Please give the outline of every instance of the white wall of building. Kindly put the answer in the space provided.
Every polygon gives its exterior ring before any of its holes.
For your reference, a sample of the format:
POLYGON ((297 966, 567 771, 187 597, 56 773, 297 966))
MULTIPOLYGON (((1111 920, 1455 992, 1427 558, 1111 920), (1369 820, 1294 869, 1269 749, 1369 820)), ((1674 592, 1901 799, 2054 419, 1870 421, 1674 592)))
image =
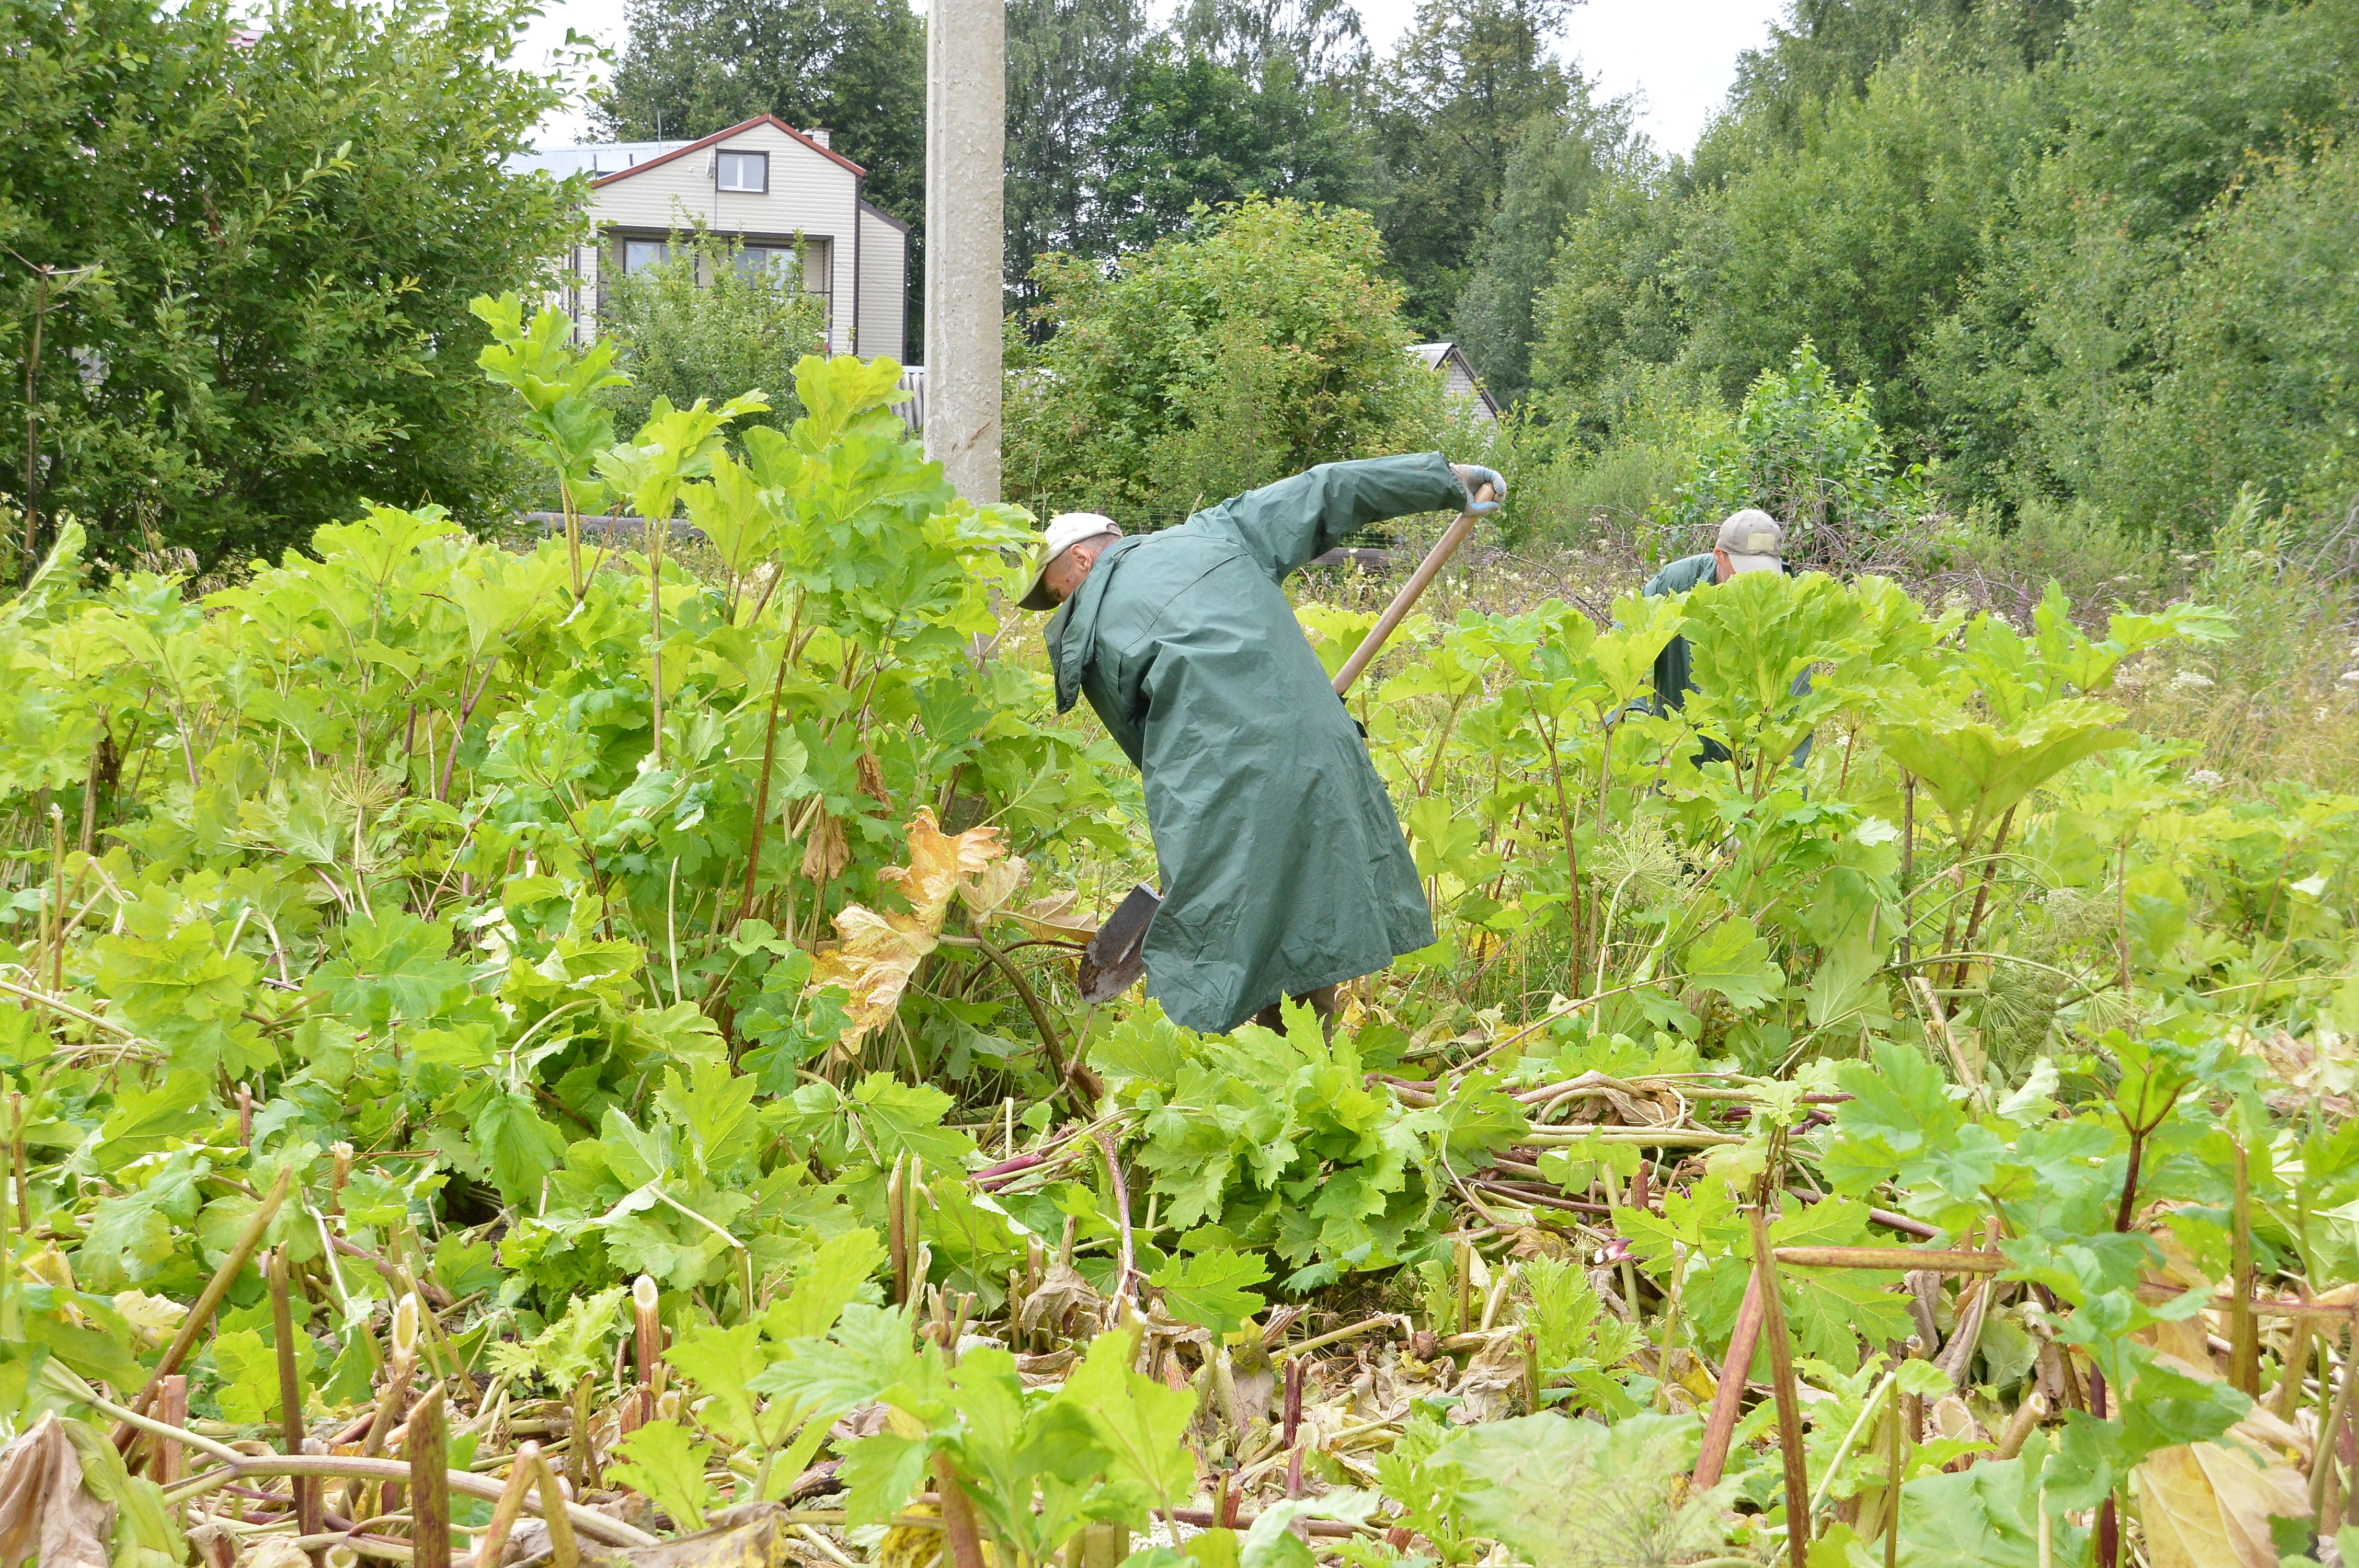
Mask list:
POLYGON ((908 230, 884 212, 864 202, 860 213, 861 252, 856 351, 864 357, 886 356, 898 361, 906 359, 908 230))

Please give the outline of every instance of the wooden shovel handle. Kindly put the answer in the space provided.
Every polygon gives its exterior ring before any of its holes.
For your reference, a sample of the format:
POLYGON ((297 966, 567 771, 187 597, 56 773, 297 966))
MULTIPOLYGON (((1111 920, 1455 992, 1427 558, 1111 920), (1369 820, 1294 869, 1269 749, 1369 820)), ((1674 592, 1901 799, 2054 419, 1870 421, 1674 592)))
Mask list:
MULTIPOLYGON (((1339 697, 1343 696, 1476 524, 1478 516, 1472 511, 1462 514, 1434 545, 1335 676, 1332 687, 1339 697)), ((1486 482, 1473 493, 1475 502, 1488 501, 1493 488, 1486 482)))

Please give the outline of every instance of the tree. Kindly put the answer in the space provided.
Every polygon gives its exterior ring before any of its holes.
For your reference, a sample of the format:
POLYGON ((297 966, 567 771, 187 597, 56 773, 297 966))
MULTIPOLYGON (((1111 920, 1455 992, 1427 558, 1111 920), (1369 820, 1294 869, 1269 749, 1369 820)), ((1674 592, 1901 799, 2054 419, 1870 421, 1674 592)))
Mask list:
POLYGON ((1006 280, 1012 303, 1024 307, 1038 302, 1031 285, 1036 259, 1053 251, 1102 255, 1112 248, 1112 235, 1094 194, 1102 182, 1107 130, 1121 111, 1133 60, 1148 31, 1140 0, 1011 0, 1006 12, 1006 280))
POLYGON ((2019 68, 1961 69, 1930 50, 1913 46, 1875 71, 1864 95, 1833 101, 1795 149, 1771 148, 1700 211, 1682 287, 1712 306, 1700 318, 1691 353, 1734 395, 1763 372, 1777 368, 1807 338, 1843 376, 1875 386, 1881 421, 1923 443, 1945 416, 1920 384, 1917 357, 1969 287, 1984 259, 1984 236, 2007 215, 2011 181, 2035 154, 2043 130, 2032 77, 2019 68))
POLYGON ((1190 51, 1252 73, 1274 59, 1287 60, 1304 81, 1323 85, 1344 85, 1365 71, 1370 55, 1357 14, 1345 0, 1188 0, 1174 18, 1171 35, 1190 51))
POLYGON ((1409 320, 1420 331, 1438 334, 1446 328, 1496 207, 1514 152, 1536 117, 1565 113, 1571 80, 1549 47, 1578 0, 1420 0, 1415 25, 1379 74, 1373 120, 1397 186, 1383 226, 1392 264, 1406 285, 1409 320))
POLYGON ((1590 197, 1583 210, 1568 223, 1546 280, 1534 298, 1531 384, 1556 422, 1572 426, 1584 439, 1598 440, 1614 433, 1623 403, 1647 384, 1648 368, 1670 365, 1684 354, 1691 327, 1691 310, 1679 285, 1678 261, 1695 220, 1672 169, 1642 140, 1590 197))
POLYGON ((618 431, 637 431, 658 395, 683 408, 704 397, 716 406, 745 390, 760 390, 770 398, 770 412, 741 418, 738 426, 766 425, 782 429, 801 412, 793 393, 796 364, 804 354, 824 354, 824 303, 802 288, 799 253, 792 274, 745 269, 742 246, 700 230, 681 237, 667 260, 624 276, 612 283, 601 311, 601 328, 616 344, 615 368, 630 376, 630 383, 607 393, 618 431))
POLYGON ((1455 336, 1484 376, 1492 394, 1504 399, 1520 398, 1529 386, 1535 295, 1544 283, 1565 224, 1586 209, 1593 195, 1610 177, 1632 141, 1631 106, 1625 98, 1597 102, 1591 82, 1576 80, 1563 114, 1535 116, 1509 164, 1504 189, 1476 268, 1454 311, 1455 336))
POLYGON ((1142 248, 1181 226, 1192 207, 1230 202, 1251 193, 1341 205, 1364 202, 1374 178, 1370 159, 1341 90, 1308 79, 1291 50, 1271 50, 1230 65, 1169 38, 1151 44, 1132 68, 1122 103, 1104 136, 1104 180, 1099 195, 1107 231, 1119 245, 1142 248))
POLYGON ((577 228, 578 191, 501 167, 563 94, 558 83, 508 65, 525 0, 395 0, 369 8, 327 0, 276 0, 254 29, 221 0, 160 7, 143 0, 0 0, 0 473, 21 475, 29 422, 43 512, 70 507, 117 560, 152 534, 195 551, 201 565, 290 545, 370 498, 406 505, 435 499, 472 524, 499 518, 523 478, 501 437, 508 413, 473 367, 484 334, 465 306, 474 293, 539 287, 577 228), (67 296, 48 300, 28 423, 24 391, 38 281, 28 268, 101 269, 67 296))
POLYGON ((628 0, 628 38, 600 114, 607 133, 626 140, 701 136, 764 114, 775 114, 794 127, 829 127, 832 147, 867 170, 866 199, 913 226, 923 222, 925 164, 925 22, 905 0, 628 0))
POLYGON ((2027 68, 2054 55, 2074 9, 2072 0, 1794 0, 1785 23, 1773 27, 1767 46, 1740 53, 1736 82, 1729 95, 1732 115, 1748 122, 1747 132, 1767 144, 1789 147, 1799 144, 1817 113, 1839 99, 1862 93, 1879 64, 1898 55, 1913 38, 1970 37, 1989 60, 2027 68))
POLYGON ((1409 358, 1399 287, 1382 277, 1382 248, 1369 217, 1359 211, 1258 197, 1216 211, 1198 209, 1186 229, 1110 268, 1086 257, 1050 255, 1038 268, 1046 340, 1014 355, 1006 461, 1011 496, 1041 510, 1095 508, 1147 526, 1178 521, 1194 507, 1327 460, 1389 453, 1435 444, 1444 416, 1440 381, 1409 358))

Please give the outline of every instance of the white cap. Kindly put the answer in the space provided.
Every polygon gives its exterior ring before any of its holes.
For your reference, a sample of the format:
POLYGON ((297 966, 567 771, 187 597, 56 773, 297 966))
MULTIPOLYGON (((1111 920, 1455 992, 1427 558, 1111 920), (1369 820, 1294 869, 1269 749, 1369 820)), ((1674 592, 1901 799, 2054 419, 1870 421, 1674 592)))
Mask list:
POLYGON ((1729 557, 1733 573, 1781 570, 1783 527, 1767 512, 1750 507, 1732 514, 1720 527, 1715 547, 1729 557))
POLYGON ((1066 513, 1054 515, 1047 525, 1026 590, 1018 602, 1021 608, 1037 611, 1053 609, 1056 601, 1048 596, 1044 585, 1045 573, 1054 561, 1074 545, 1096 537, 1120 535, 1121 530, 1110 518, 1096 513, 1066 513))

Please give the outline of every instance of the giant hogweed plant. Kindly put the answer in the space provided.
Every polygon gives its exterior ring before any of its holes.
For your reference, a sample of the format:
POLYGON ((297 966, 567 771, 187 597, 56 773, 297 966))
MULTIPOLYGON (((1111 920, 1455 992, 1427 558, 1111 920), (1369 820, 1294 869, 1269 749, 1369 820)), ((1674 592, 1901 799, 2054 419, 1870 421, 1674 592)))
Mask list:
MULTIPOLYGON (((1624 600, 1607 626, 1562 605, 1419 629, 1362 707, 1435 903, 1441 941, 1356 990, 1343 1023, 1195 1038, 1141 1004, 1081 1011, 1044 957, 1088 928, 1068 902, 1024 903, 1041 873, 1138 855, 1124 775, 1007 651, 988 594, 1013 582, 1019 519, 957 502, 887 408, 895 366, 807 359, 790 428, 742 428, 762 395, 655 413, 625 440, 599 419, 600 351, 489 300, 486 373, 516 388, 572 514, 566 535, 519 552, 464 537, 434 508, 375 508, 205 598, 154 575, 84 582, 71 536, 0 618, 0 791, 15 823, 0 972, 0 1064, 15 1191, 0 1207, 0 1405, 83 1421, 135 1394, 246 1230, 285 1267, 288 1345, 258 1262, 239 1267, 188 1358, 190 1430, 279 1433, 283 1372, 319 1433, 428 1379, 471 1410, 464 1442, 495 1442, 520 1405, 581 1433, 576 1487, 630 1489, 674 1530, 820 1486, 832 1550, 930 1552, 943 1526, 958 1568, 1092 1552, 1103 1533, 1214 1521, 1184 1552, 1217 1568, 1511 1557, 1549 1566, 1775 1554, 1795 1525, 1768 1400, 1716 1437, 1701 1426, 1756 1271, 1750 1209, 1773 1247, 1882 1258, 1879 1268, 1784 1268, 1777 1300, 1808 1400, 1798 1448, 1820 1555, 1997 1563, 2120 1562, 2124 1542, 2201 1540, 2205 1508, 2253 1540, 2256 1496, 2314 1530, 2329 1522, 2299 1464, 2315 1336, 2238 1327, 2219 1286, 2328 1295, 2359 1271, 2347 1232, 2359 1167, 2341 1116, 2359 1008, 2351 925, 2359 802, 2298 791, 2224 799, 2121 727, 2104 689, 2140 650, 2221 630, 2194 609, 2082 629, 2053 596, 2027 627, 1930 613, 1890 583, 1756 576, 1676 600, 1624 600), (1995 1259, 1970 1282, 1904 1292, 1883 1242, 1897 1224, 1995 1259), (1312 1497, 1288 1498, 1273 1357, 1318 1356, 1296 1457, 1312 1497), (1267 1311, 1376 1289, 1388 1309, 1316 1346, 1267 1311), (1701 687, 1673 714, 1643 703, 1654 656, 1686 636, 1701 687), (696 527, 691 572, 666 530, 617 548, 591 514, 619 506, 696 527), (1690 1485, 1708 1445, 1734 1439, 1717 1483, 1690 1485), (1407 1305, 1408 1342, 1354 1351, 1407 1305)), ((118 1551, 181 1560, 164 1493, 84 1426, 85 1473, 116 1499, 118 1551)), ((1331 662, 1365 623, 1304 607, 1331 662)))

